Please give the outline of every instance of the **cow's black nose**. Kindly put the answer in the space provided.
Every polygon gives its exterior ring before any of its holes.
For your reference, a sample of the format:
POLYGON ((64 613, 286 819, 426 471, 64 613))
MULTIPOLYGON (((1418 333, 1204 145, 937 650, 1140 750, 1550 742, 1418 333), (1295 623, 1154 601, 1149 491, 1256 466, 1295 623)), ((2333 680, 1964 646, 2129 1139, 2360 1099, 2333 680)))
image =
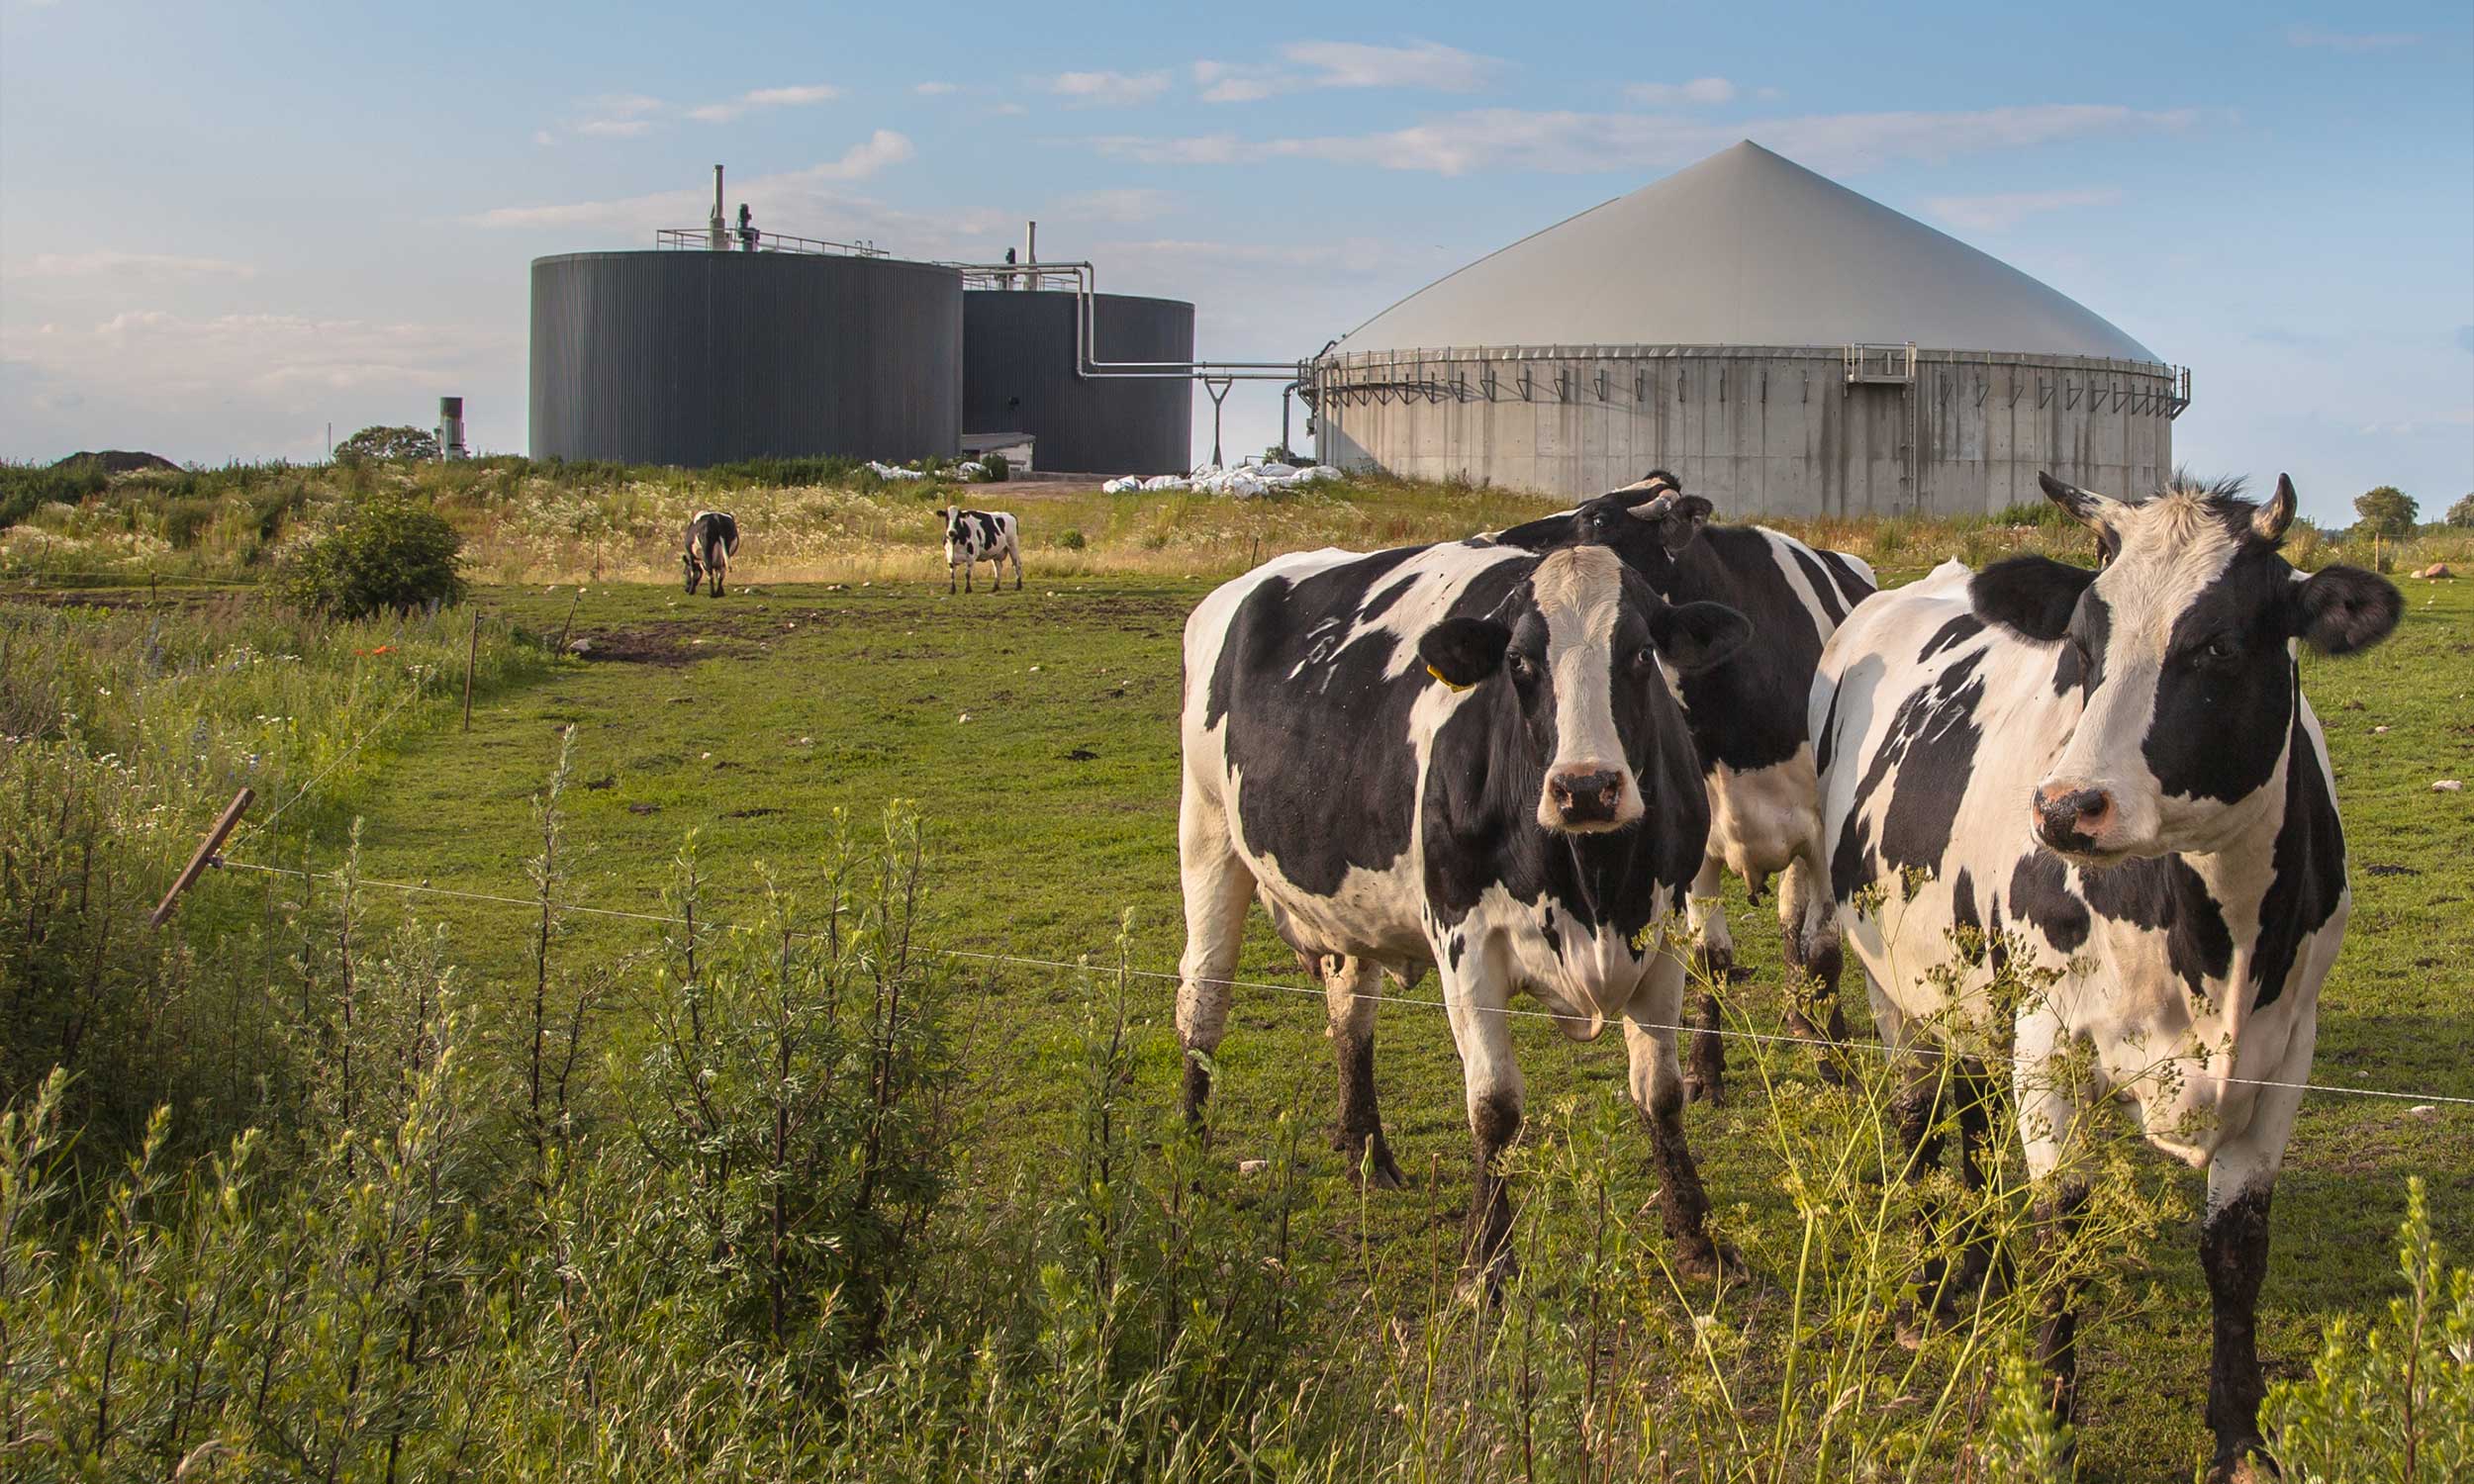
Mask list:
POLYGON ((2048 785, 2036 789, 2034 810, 2037 832, 2047 844, 2063 850, 2085 850, 2095 846, 2098 837, 2114 820, 2114 801, 2106 790, 2094 788, 2073 788, 2066 785, 2048 785))
POLYGON ((1549 781, 1550 793, 1558 809, 1568 821, 1579 823, 1614 819, 1623 800, 1624 781, 1620 773, 1611 769, 1583 773, 1570 773, 1556 776, 1549 781))

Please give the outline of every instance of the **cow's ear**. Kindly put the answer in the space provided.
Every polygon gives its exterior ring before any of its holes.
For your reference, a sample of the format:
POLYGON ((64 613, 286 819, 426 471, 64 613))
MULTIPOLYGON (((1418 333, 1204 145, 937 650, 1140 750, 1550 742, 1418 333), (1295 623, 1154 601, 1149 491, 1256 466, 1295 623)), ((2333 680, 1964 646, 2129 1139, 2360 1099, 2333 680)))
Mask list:
POLYGON ((2096 577, 2096 572, 2039 556, 2020 556, 1997 563, 1971 578, 1968 591, 1973 610, 1979 618, 2041 643, 2062 638, 2080 598, 2096 577))
POLYGON ((1495 619, 1482 617, 1458 617, 1445 620, 1426 631, 1419 641, 1419 654, 1430 672, 1445 684, 1459 690, 1475 685, 1492 675, 1500 666, 1510 638, 1510 628, 1495 619))
POLYGON ((2389 581, 2371 572, 2346 565, 2332 565, 2296 584, 2291 601, 2290 631, 2325 655, 2343 655, 2369 647, 2387 637, 2402 616, 2402 595, 2389 581))
POLYGON ((1612 498, 1624 499, 1635 489, 1655 487, 1651 498, 1626 506, 1629 515, 1657 526, 1661 540, 1669 555, 1679 554, 1696 539, 1715 507, 1702 497, 1684 495, 1672 485, 1671 476, 1656 473, 1640 485, 1612 493, 1612 498))
POLYGON ((1665 605, 1653 612, 1649 624, 1654 643, 1668 663, 1682 673, 1695 673, 1712 667, 1734 655, 1753 635, 1753 626, 1747 616, 1721 603, 1695 602, 1676 605, 1665 605))

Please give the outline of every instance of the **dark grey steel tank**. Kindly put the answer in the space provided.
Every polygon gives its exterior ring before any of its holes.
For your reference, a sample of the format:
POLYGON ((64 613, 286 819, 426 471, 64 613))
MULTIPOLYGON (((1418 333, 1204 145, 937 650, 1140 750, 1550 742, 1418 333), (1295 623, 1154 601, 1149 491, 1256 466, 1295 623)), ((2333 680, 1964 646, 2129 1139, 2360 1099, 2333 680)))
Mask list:
MULTIPOLYGON (((1192 383, 1181 375, 1166 380, 1076 376, 1076 296, 1071 292, 985 290, 963 295, 963 419, 967 432, 1029 432, 1035 436, 1034 460, 1040 469, 1110 475, 1183 472, 1191 465, 1192 383)), ((1094 297, 1094 356, 1098 361, 1190 362, 1194 350, 1194 307, 1188 302, 1105 294, 1094 297)))
POLYGON ((960 276, 951 268, 894 259, 766 252, 648 250, 565 254, 538 258, 531 265, 529 446, 533 458, 600 459, 696 467, 753 457, 829 455, 894 460, 953 454, 960 442, 964 317, 960 276))

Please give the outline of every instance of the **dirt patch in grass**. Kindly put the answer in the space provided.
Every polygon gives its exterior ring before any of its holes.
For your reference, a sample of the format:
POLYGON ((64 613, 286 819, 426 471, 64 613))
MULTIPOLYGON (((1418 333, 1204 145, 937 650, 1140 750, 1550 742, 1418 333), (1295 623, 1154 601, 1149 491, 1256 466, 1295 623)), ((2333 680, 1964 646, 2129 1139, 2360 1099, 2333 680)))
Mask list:
POLYGON ((677 668, 703 661, 745 653, 744 647, 709 632, 698 633, 699 624, 672 623, 643 628, 626 629, 583 635, 591 643, 581 656, 592 663, 618 662, 677 668))

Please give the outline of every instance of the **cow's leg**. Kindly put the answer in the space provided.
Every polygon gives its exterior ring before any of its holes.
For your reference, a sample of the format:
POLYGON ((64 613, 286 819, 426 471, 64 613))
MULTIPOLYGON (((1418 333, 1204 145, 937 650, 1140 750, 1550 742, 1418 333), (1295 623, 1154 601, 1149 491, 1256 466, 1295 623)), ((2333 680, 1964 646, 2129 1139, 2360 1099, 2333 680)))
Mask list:
POLYGON ((1224 1031, 1235 973, 1243 943, 1247 910, 1257 883, 1232 845, 1224 807, 1188 774, 1183 789, 1180 816, 1181 875, 1187 925, 1187 943, 1182 959, 1176 1021, 1185 1057, 1183 1107, 1189 1120, 1199 1121, 1210 1090, 1210 1075, 1199 1059, 1215 1053, 1224 1031))
POLYGON ((722 597, 728 567, 726 555, 717 555, 714 561, 710 564, 712 575, 710 596, 714 599, 722 597))
POLYGON ((1683 998, 1685 974, 1683 962, 1671 952, 1660 950, 1641 986, 1622 1012, 1631 1095, 1649 1125, 1654 1157, 1662 1181, 1661 1210, 1676 1269, 1691 1278, 1714 1278, 1733 1261, 1708 1237, 1705 1224, 1709 1204, 1686 1142, 1681 1115, 1685 1099, 1674 1031, 1683 998))
POLYGON ((1021 591, 1023 580, 1018 543, 1011 548, 1011 558, 1016 580, 1015 588, 1017 592, 1021 591))
MULTIPOLYGON (((2225 1484, 2261 1476, 2252 1456, 2265 1454, 2256 1419, 2265 1388, 2256 1350, 2256 1304, 2267 1266, 2272 1189, 2302 1096, 2295 1086, 2262 1087, 2250 1121, 2241 1134, 2218 1149, 2210 1163, 2206 1214, 2200 1229, 2200 1252, 2212 1299, 2214 1333, 2206 1418, 2217 1441, 2209 1484, 2225 1484)), ((2306 1013, 2279 1067, 2257 1074, 2278 1083, 2307 1081, 2316 1039, 2316 1017, 2306 1013)))
POLYGON ((949 596, 956 591, 956 565, 949 554, 948 564, 949 572, 949 596))
POLYGON ((1468 1230, 1469 1263, 1491 1297, 1515 1264, 1509 1244, 1513 1210, 1507 1179, 1498 1168, 1498 1159, 1517 1135, 1523 1115, 1524 1083, 1513 1058, 1507 1006, 1508 984, 1481 967, 1488 954, 1482 948, 1454 970, 1443 952, 1436 954, 1449 1019, 1464 1067, 1467 1108, 1474 1139, 1475 1178, 1468 1230))
POLYGON ((1819 1069, 1824 1079, 1835 1084, 1848 1080, 1841 1050, 1849 1035, 1837 992, 1844 960, 1834 906, 1811 855, 1803 852, 1790 862, 1781 877, 1778 897, 1788 995, 1787 1025, 1794 1034, 1815 1042, 1819 1069))
POLYGON ((2064 1250, 2075 1234, 2089 1194, 2088 1139, 2081 1123, 2094 1094, 2068 1057, 2069 1039, 2049 1012, 2040 1008, 2020 1017, 2013 1076, 2024 1155, 2033 1192, 2032 1208, 2035 1224, 2027 1271, 2063 1272, 2043 1294, 2035 1351, 2048 1378, 2047 1403, 2060 1422, 2069 1423, 2075 1413, 2077 1278, 2068 1271, 2075 1264, 2064 1250))
POLYGON ((968 594, 975 591, 973 586, 977 559, 976 556, 966 556, 963 568, 964 592, 968 594))
POLYGON ((1404 1181, 1382 1133, 1374 1074, 1375 1037, 1380 970, 1372 960, 1332 955, 1319 959, 1326 991, 1329 1026, 1338 1070, 1339 1114, 1332 1147, 1348 1155, 1353 1172, 1364 1171, 1367 1182, 1383 1189, 1399 1189, 1404 1181))
POLYGON ((1718 1033, 1722 1017, 1716 990, 1730 981, 1734 965, 1734 952, 1723 905, 1724 865, 1716 857, 1706 858, 1691 886, 1687 904, 1687 924, 1693 945, 1692 1024, 1695 1028, 1682 1077, 1686 1100, 1719 1104, 1723 1095, 1724 1044, 1718 1033))

